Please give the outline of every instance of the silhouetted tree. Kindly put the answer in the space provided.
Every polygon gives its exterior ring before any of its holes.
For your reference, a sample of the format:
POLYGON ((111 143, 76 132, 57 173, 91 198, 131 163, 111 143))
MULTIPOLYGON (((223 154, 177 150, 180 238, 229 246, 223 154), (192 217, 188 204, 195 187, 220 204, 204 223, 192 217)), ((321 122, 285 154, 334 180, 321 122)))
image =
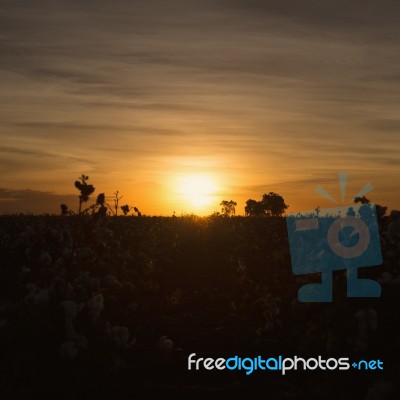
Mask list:
POLYGON ((246 200, 245 213, 248 216, 261 216, 265 215, 265 210, 264 212, 263 204, 260 202, 252 199, 246 200))
POLYGON ((224 200, 219 204, 222 206, 221 213, 224 217, 225 216, 229 217, 235 215, 235 208, 237 205, 238 204, 234 201, 232 200, 228 201, 224 200))
POLYGON ((378 221, 383 221, 381 220, 385 217, 387 210, 388 207, 382 206, 381 206, 377 204, 376 206, 376 210, 377 216, 378 221))
POLYGON ((282 216, 282 215, 288 207, 289 206, 285 204, 283 197, 276 193, 272 192, 263 195, 261 202, 265 211, 267 215, 272 216, 282 216))
POLYGON ((371 203, 369 202, 371 201, 364 196, 360 197, 358 197, 354 198, 354 202, 356 203, 367 204, 371 203))
MULTIPOLYGON (((376 213, 378 221, 381 222, 385 216, 387 211, 387 207, 382 206, 378 204, 377 203, 375 207, 376 209, 376 213)), ((370 200, 364 196, 360 197, 358 197, 354 198, 354 203, 366 204, 370 204, 370 200)))
POLYGON ((250 199, 246 202, 245 210, 246 216, 281 216, 288 207, 285 203, 283 197, 273 192, 263 195, 261 201, 250 199))

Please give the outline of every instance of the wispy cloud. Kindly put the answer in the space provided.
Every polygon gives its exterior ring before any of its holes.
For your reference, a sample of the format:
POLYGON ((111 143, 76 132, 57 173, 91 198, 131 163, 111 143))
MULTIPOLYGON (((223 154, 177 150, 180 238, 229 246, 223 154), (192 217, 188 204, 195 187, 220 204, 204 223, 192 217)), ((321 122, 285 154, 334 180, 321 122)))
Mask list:
POLYGON ((0 214, 29 213, 36 213, 41 214, 45 212, 53 214, 60 214, 60 205, 64 203, 68 204, 74 210, 78 197, 70 195, 61 195, 50 192, 46 192, 30 190, 8 190, 0 187, 0 214))

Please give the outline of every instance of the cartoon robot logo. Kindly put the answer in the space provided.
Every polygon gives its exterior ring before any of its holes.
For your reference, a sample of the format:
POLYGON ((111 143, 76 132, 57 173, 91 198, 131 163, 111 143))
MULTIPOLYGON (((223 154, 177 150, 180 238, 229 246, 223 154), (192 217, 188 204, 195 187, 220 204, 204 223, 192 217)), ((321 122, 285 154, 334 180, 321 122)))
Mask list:
MULTIPOLYGON (((299 289, 298 298, 300 302, 332 302, 332 278, 334 270, 347 270, 347 297, 378 297, 382 294, 380 284, 374 280, 358 278, 358 268, 382 264, 382 259, 376 208, 373 204, 367 203, 365 204, 339 207, 287 214, 287 223, 293 274, 301 275, 320 272, 322 276, 321 283, 314 283, 305 285, 299 289)), ((343 204, 346 190, 347 173, 340 173, 339 178, 343 204)), ((372 190, 371 184, 367 184, 355 197, 360 197, 372 190)), ((332 201, 337 201, 318 185, 317 192, 332 201)))

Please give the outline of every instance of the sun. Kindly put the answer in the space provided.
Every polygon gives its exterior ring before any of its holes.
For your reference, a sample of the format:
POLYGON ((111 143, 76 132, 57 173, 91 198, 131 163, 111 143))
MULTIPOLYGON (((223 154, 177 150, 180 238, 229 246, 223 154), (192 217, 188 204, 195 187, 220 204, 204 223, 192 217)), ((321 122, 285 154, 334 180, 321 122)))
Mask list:
POLYGON ((191 203, 191 205, 197 208, 202 208, 210 204, 214 199, 216 193, 217 187, 215 180, 211 177, 206 175, 188 175, 181 177, 179 184, 179 193, 182 199, 191 203))

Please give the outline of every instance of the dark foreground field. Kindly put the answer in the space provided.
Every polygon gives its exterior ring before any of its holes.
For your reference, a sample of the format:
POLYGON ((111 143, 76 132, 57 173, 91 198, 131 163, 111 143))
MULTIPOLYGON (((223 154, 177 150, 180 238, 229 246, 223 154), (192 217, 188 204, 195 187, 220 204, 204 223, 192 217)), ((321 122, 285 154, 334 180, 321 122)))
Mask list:
POLYGON ((291 270, 286 225, 284 218, 108 217, 96 220, 90 217, 22 216, 0 217, 0 399, 155 398, 239 398, 256 395, 271 399, 399 399, 400 313, 400 223, 394 214, 380 219, 384 265, 360 270, 360 276, 378 279, 383 287, 382 297, 378 299, 347 299, 344 272, 334 272, 334 303, 298 303, 297 290, 305 282, 318 282, 318 274, 306 278, 294 276, 291 270), (352 359, 377 358, 385 361, 384 371, 299 372, 289 371, 284 377, 277 371, 256 371, 248 376, 245 372, 187 371, 187 358, 192 352, 199 357, 264 356, 307 356, 348 357, 352 359))

